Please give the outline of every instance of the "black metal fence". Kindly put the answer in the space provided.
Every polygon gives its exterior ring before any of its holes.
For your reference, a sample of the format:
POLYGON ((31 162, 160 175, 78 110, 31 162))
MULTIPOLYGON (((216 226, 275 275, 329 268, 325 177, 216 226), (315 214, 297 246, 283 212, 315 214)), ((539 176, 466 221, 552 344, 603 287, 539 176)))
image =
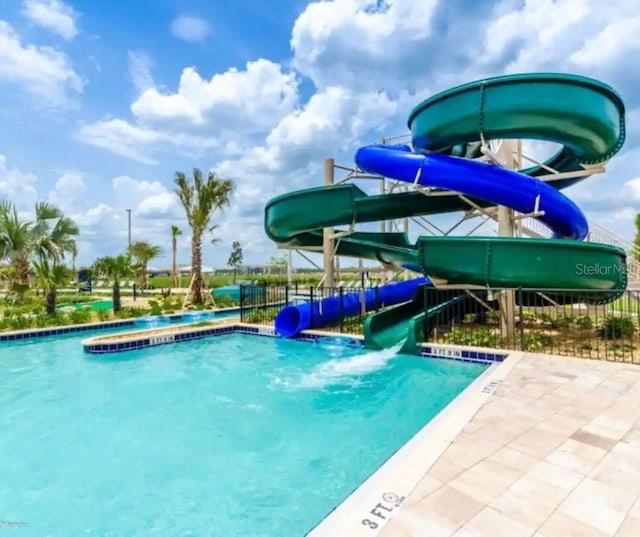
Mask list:
POLYGON ((296 285, 275 285, 257 284, 257 285, 240 285, 240 310, 241 322, 272 326, 278 313, 286 306, 306 302, 310 307, 310 329, 319 328, 314 315, 317 310, 316 306, 323 300, 329 298, 336 298, 336 320, 328 325, 322 323, 322 330, 344 333, 359 334, 363 332, 367 312, 360 310, 354 313, 351 307, 347 316, 347 304, 351 302, 352 295, 361 295, 366 292, 373 292, 375 297, 379 287, 362 288, 358 287, 319 287, 296 285))
MULTIPOLYGON (((417 310, 424 312, 423 339, 430 342, 490 348, 500 348, 610 360, 640 363, 640 290, 627 291, 615 299, 609 290, 558 290, 437 288, 424 286, 422 296, 415 297, 423 303, 417 310)), ((240 287, 241 321, 250 323, 273 326, 276 315, 287 305, 305 302, 311 305, 310 328, 356 334, 363 333, 365 319, 369 313, 361 310, 346 316, 344 305, 353 293, 360 294, 378 288, 320 288, 292 285, 244 285, 240 287), (314 304, 328 297, 336 297, 338 305, 338 316, 330 326, 318 326, 314 319, 314 304)))
POLYGON ((500 348, 610 360, 640 363, 640 291, 628 291, 614 300, 610 291, 501 289, 471 290, 424 287, 424 308, 425 314, 424 333, 428 341, 477 347, 500 348))

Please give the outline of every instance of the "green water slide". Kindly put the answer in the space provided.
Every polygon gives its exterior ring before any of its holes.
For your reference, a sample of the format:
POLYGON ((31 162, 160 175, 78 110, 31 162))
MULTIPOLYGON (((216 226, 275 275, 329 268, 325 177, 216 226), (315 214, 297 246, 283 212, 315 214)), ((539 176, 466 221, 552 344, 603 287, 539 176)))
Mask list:
MULTIPOLYGON (((586 77, 551 73, 538 73, 491 78, 459 86, 426 99, 411 112, 409 119, 413 147, 374 145, 360 148, 354 159, 361 170, 411 184, 416 188, 410 192, 370 196, 352 183, 290 192, 269 201, 265 209, 265 231, 276 243, 307 250, 322 246, 322 229, 329 226, 345 233, 337 241, 337 254, 394 264, 423 274, 440 283, 509 288, 548 290, 572 290, 584 290, 580 301, 599 302, 614 300, 626 289, 626 253, 620 248, 583 241, 589 231, 586 217, 562 190, 590 176, 589 166, 607 163, 622 147, 625 137, 625 108, 620 96, 606 84, 586 77), (535 216, 555 233, 553 239, 497 237, 421 237, 413 244, 406 234, 352 231, 354 224, 491 207, 501 205, 535 216), (562 149, 542 164, 516 172, 477 160, 488 141, 502 139, 544 140, 559 143, 562 149)), ((367 322, 367 341, 374 346, 385 346, 408 330, 424 307, 416 300, 375 315, 367 322)))
POLYGON ((424 331, 425 321, 427 317, 433 318, 437 316, 440 322, 446 322, 463 318, 465 314, 477 311, 477 298, 486 302, 487 291, 481 290, 474 290, 472 295, 468 290, 449 290, 449 296, 442 297, 442 303, 425 307, 425 285, 421 285, 416 290, 414 300, 386 308, 381 311, 368 316, 365 323, 365 335, 366 345, 370 348, 381 349, 391 347, 404 340, 402 352, 413 353, 418 350, 419 345, 424 339, 424 331))

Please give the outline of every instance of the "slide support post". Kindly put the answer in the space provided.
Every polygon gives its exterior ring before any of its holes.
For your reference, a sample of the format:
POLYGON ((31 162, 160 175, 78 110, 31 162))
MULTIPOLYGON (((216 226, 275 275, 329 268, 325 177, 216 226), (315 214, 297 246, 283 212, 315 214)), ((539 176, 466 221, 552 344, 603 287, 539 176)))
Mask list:
MULTIPOLYGON (((515 330, 515 295, 513 290, 505 290, 500 293, 499 305, 501 338, 510 342, 513 341, 515 330)), ((520 140, 502 139, 496 154, 501 163, 507 168, 516 170, 519 168, 520 140)), ((515 216, 514 210, 505 206, 498 206, 498 228, 499 236, 504 237, 514 237, 516 233, 514 216, 515 216)))
MULTIPOLYGON (((335 245, 334 232, 333 228, 323 228, 323 243, 324 265, 324 286, 330 288, 335 288, 335 280, 334 251, 335 245)), ((324 161, 324 186, 330 186, 334 184, 334 158, 326 158, 324 161)))

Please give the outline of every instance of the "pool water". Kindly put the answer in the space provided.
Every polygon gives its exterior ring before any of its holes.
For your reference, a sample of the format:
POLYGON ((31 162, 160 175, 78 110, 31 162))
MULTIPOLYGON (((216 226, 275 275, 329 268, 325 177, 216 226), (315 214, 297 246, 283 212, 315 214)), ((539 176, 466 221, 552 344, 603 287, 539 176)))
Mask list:
POLYGON ((329 341, 327 345, 236 334, 110 355, 84 355, 79 341, 88 334, 0 344, 0 520, 24 523, 20 536, 63 537, 86 535, 104 537, 303 536, 484 370, 482 365, 393 354, 394 350, 371 352, 329 341))

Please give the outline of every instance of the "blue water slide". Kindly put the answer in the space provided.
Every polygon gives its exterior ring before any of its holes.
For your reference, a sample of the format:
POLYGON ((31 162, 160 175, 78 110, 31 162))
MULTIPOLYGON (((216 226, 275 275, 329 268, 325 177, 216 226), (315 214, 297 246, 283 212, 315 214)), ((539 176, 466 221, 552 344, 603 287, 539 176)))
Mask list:
POLYGON ((426 154, 413 152, 408 145, 371 145, 362 147, 356 152, 355 160, 359 168, 367 172, 426 187, 431 187, 449 190, 511 208, 522 213, 545 212, 537 218, 553 231, 555 238, 583 240, 588 232, 588 223, 586 217, 576 204, 560 192, 542 181, 502 167, 462 158, 432 153, 426 154))
POLYGON ((316 301, 285 307, 280 311, 275 320, 275 332, 285 338, 293 337, 302 331, 311 328, 321 328, 339 320, 341 315, 346 317, 359 314, 362 310, 362 298, 364 298, 365 309, 368 311, 412 300, 416 289, 419 285, 430 284, 430 279, 424 277, 393 283, 364 291, 344 293, 342 297, 342 307, 340 295, 316 301))

